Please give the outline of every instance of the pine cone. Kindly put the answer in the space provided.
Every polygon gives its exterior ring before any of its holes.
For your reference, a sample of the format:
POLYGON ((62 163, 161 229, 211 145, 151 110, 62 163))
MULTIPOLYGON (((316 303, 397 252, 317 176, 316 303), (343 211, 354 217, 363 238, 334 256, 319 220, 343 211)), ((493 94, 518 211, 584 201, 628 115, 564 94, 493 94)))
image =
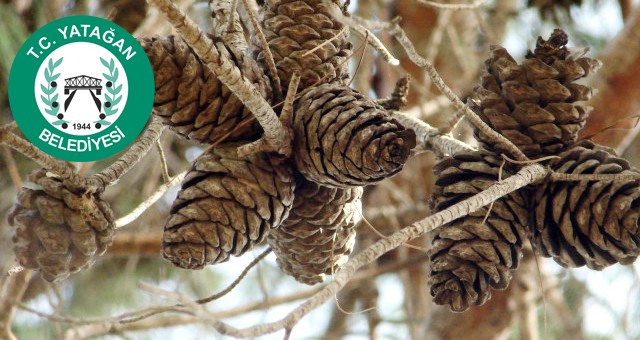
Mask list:
POLYGON ((9 214, 8 223, 15 228, 12 239, 16 257, 21 266, 39 271, 44 279, 51 282, 64 280, 70 275, 86 268, 93 264, 97 256, 102 255, 113 240, 114 226, 114 217, 109 205, 100 198, 98 194, 90 194, 84 189, 55 177, 49 177, 43 168, 29 174, 28 179, 39 187, 35 189, 24 187, 18 195, 17 201, 9 214))
POLYGON ((277 263, 282 270, 300 282, 311 285, 322 282, 325 276, 333 273, 348 260, 348 255, 352 252, 355 241, 356 232, 355 228, 362 216, 360 198, 362 194, 362 187, 344 189, 332 188, 324 186, 299 178, 296 188, 293 207, 288 217, 278 229, 272 230, 267 240, 277 257, 277 263))
MULTIPOLYGON (((324 82, 345 79, 348 75, 348 65, 347 61, 351 53, 352 46, 347 40, 349 33, 348 29, 341 33, 345 26, 335 16, 341 15, 340 0, 267 0, 262 25, 269 46, 273 56, 281 83, 282 92, 286 93, 292 74, 296 71, 300 72, 301 78, 299 88, 304 89, 324 78, 324 82), (321 45, 315 52, 304 55, 309 51, 321 45)), ((264 52, 260 52, 257 59, 264 65, 264 52)), ((260 46, 255 41, 253 45, 260 46)))
MULTIPOLYGON (((151 62, 155 78, 156 91, 154 105, 154 113, 163 119, 163 122, 180 135, 205 143, 214 143, 224 138, 224 142, 249 141, 258 137, 262 131, 258 123, 251 119, 251 113, 242 103, 208 68, 182 38, 171 36, 161 38, 156 36, 139 40, 151 62)), ((256 62, 247 57, 237 61, 221 42, 215 42, 219 50, 238 64, 243 75, 254 83, 262 95, 269 100, 271 99, 271 90, 268 79, 262 77, 262 72, 256 62)))
POLYGON ((297 168, 308 180, 328 186, 341 187, 361 186, 379 181, 400 171, 407 159, 411 150, 416 144, 414 131, 406 129, 398 122, 390 117, 382 108, 356 91, 345 86, 334 84, 323 84, 306 93, 299 101, 294 119, 294 157, 297 168))
POLYGON ((163 239, 163 256, 177 266, 189 269, 199 269, 208 264, 214 264, 226 261, 230 255, 239 256, 263 240, 272 228, 278 227, 287 216, 293 203, 293 195, 295 184, 292 173, 288 166, 276 164, 267 154, 257 153, 244 158, 238 158, 235 146, 210 150, 198 158, 183 181, 182 188, 173 204, 170 217, 166 223, 163 239))
MULTIPOLYGON (((466 310, 472 305, 481 305, 491 297, 490 287, 497 289, 505 289, 508 285, 513 272, 517 267, 521 258, 527 220, 526 199, 520 192, 514 192, 494 202, 486 222, 483 223, 488 207, 479 210, 464 217, 453 221, 432 233, 433 239, 430 251, 430 274, 431 294, 437 304, 449 304, 452 311, 461 312, 466 310)), ((501 161, 485 152, 468 152, 445 158, 434 168, 434 172, 439 176, 435 184, 434 195, 434 211, 441 211, 488 188, 498 181, 501 161)), ((502 178, 509 177, 512 173, 508 166, 503 169, 502 178)))
MULTIPOLYGON (((589 87, 573 82, 595 72, 601 63, 594 59, 572 55, 566 46, 568 39, 567 34, 560 30, 555 30, 548 41, 539 38, 535 50, 529 52, 522 64, 518 65, 503 47, 492 47, 491 56, 486 62, 486 72, 482 77, 481 86, 476 86, 470 106, 484 121, 515 144, 528 156, 534 158, 549 155, 554 155, 572 145, 577 139, 578 132, 584 125, 590 109, 575 103, 590 99, 593 90, 589 87)), ((498 152, 506 152, 504 145, 493 145, 483 133, 475 130, 476 137, 486 149, 498 152)))
MULTIPOLYGON (((591 269, 600 270, 612 264, 619 262, 623 264, 633 263, 640 253, 640 232, 637 221, 640 217, 640 181, 618 180, 614 181, 570 182, 546 182, 539 186, 533 200, 533 233, 532 242, 537 253, 551 258, 564 267, 580 267, 585 265, 591 269)), ((556 172, 571 174, 628 174, 637 173, 637 169, 631 169, 626 160, 616 157, 613 150, 596 145, 588 141, 582 141, 572 148, 560 154, 560 159, 551 160, 548 166, 556 172)))

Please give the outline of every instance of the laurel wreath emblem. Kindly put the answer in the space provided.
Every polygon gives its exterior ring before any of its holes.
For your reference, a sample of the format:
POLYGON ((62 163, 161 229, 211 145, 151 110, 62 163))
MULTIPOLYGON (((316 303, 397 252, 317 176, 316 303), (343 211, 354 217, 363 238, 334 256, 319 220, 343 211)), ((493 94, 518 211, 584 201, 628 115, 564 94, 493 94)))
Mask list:
MULTIPOLYGON (((123 84, 117 85, 117 81, 119 76, 119 69, 115 65, 114 59, 110 59, 107 63, 106 59, 100 58, 101 63, 103 64, 108 71, 108 73, 102 73, 103 77, 109 82, 106 85, 106 91, 104 95, 105 99, 104 106, 105 118, 113 115, 117 113, 119 109, 116 107, 123 98, 120 94, 123 84)), ((105 119, 101 119, 94 122, 106 126, 110 125, 111 123, 105 119)))
POLYGON ((57 88, 57 84, 55 81, 60 77, 60 73, 55 73, 55 69, 60 66, 64 58, 62 57, 54 62, 52 57, 50 58, 44 72, 44 76, 47 83, 45 84, 39 84, 43 94, 39 95, 41 99, 46 106, 45 111, 48 115, 55 116, 59 119, 51 123, 54 125, 61 125, 69 122, 58 117, 58 114, 60 106, 57 100, 59 96, 56 92, 57 88))

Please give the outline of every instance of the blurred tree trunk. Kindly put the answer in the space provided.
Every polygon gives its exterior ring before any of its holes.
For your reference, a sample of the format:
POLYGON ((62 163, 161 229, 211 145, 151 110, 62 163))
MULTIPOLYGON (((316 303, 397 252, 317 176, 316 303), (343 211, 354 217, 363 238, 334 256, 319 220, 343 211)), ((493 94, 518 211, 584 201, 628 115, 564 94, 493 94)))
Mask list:
POLYGON ((637 6, 628 18, 624 28, 614 40, 610 42, 600 54, 598 59, 603 62, 603 66, 595 77, 591 78, 590 85, 598 90, 597 94, 590 100, 589 105, 594 108, 589 117, 586 126, 581 132, 581 136, 585 137, 595 135, 594 140, 599 143, 613 147, 620 151, 625 149, 633 140, 640 130, 640 125, 636 124, 640 110, 640 6, 637 6), (614 124, 615 128, 606 129, 614 124))

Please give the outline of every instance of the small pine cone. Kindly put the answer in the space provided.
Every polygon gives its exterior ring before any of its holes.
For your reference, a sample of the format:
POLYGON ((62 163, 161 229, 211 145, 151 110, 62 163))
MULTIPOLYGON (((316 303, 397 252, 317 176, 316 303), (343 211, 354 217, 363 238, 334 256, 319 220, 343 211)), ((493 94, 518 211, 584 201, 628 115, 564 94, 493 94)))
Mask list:
POLYGON ((355 228, 362 216, 360 198, 363 192, 361 187, 345 189, 326 187, 300 178, 297 183, 293 207, 288 217, 278 229, 272 230, 267 240, 277 257, 277 263, 284 272, 300 282, 311 285, 322 282, 326 274, 330 275, 339 269, 347 260, 354 247, 356 232, 355 228))
MULTIPOLYGON (((452 311, 461 312, 467 310, 472 305, 481 305, 491 297, 490 288, 505 289, 511 279, 512 271, 516 269, 520 261, 527 220, 526 199, 520 192, 514 192, 494 202, 486 221, 483 223, 488 207, 479 210, 464 217, 453 221, 432 233, 433 239, 430 251, 430 275, 431 293, 436 304, 449 304, 452 311)), ((488 188, 498 181, 501 161, 487 153, 481 152, 468 152, 445 158, 434 168, 434 172, 439 176, 435 184, 434 193, 434 211, 441 211, 488 188)), ((502 178, 509 177, 512 173, 506 166, 502 171, 502 178)))
POLYGON ((188 269, 200 269, 209 264, 214 264, 226 261, 230 255, 239 256, 263 240, 272 228, 277 228, 287 216, 292 205, 295 183, 291 170, 285 164, 278 164, 265 153, 258 153, 242 158, 238 157, 235 147, 212 149, 198 158, 182 183, 182 187, 171 209, 171 214, 165 226, 163 238, 163 256, 177 266, 188 269))
POLYGON ((46 170, 40 169, 29 174, 28 179, 36 185, 37 189, 24 187, 18 195, 17 201, 9 214, 8 223, 15 228, 12 239, 16 257, 21 266, 39 271, 44 279, 50 282, 65 280, 70 274, 87 268, 95 262, 95 258, 104 253, 113 240, 114 226, 114 216, 108 204, 101 199, 98 194, 90 194, 84 189, 55 177, 48 176, 46 170))
MULTIPOLYGON (((262 130, 255 120, 251 121, 251 113, 229 89, 226 85, 223 85, 182 38, 173 36, 163 37, 155 37, 142 38, 140 42, 149 57, 155 77, 155 86, 154 113, 163 119, 164 123, 181 136, 209 144, 217 142, 224 136, 229 133, 224 142, 250 141, 260 135, 262 130)), ((264 78, 258 64, 248 57, 238 60, 229 52, 222 42, 215 42, 218 49, 237 64, 245 77, 253 82, 263 96, 269 100, 271 99, 271 90, 268 79, 264 78)))
MULTIPOLYGON (((342 31, 346 26, 335 17, 342 16, 340 5, 342 0, 266 0, 262 25, 269 46, 273 56, 281 83, 282 92, 286 93, 291 77, 295 71, 299 71, 301 76, 299 88, 305 88, 317 83, 322 79, 326 82, 345 79, 348 75, 348 58, 350 57, 352 45, 348 41, 349 30, 342 31), (315 52, 305 54, 321 45, 315 52)), ((266 64, 264 53, 260 52, 257 58, 261 63, 266 64)), ((255 46, 260 46, 258 42, 253 42, 255 46)), ((262 47, 257 47, 261 52, 262 47)))
POLYGON ((379 106, 356 91, 345 86, 334 84, 323 84, 306 93, 299 101, 294 119, 294 157, 297 168, 307 179, 323 185, 343 188, 371 184, 384 179, 400 171, 416 143, 415 133, 411 130, 405 129, 400 123, 393 119, 379 106))
MULTIPOLYGON (((574 81, 594 73, 600 64, 597 60, 572 55, 566 46, 568 39, 567 34, 557 28, 547 42, 539 37, 535 50, 529 53, 521 64, 517 63, 503 47, 492 47, 491 56, 485 63, 486 69, 480 85, 474 89, 474 94, 469 104, 474 111, 490 126, 515 144, 528 156, 536 158, 548 155, 554 155, 576 142, 578 132, 584 125, 590 109, 575 103, 591 98, 592 88, 574 83, 574 81)), ((475 133, 477 138, 486 149, 498 152, 506 152, 504 145, 493 145, 485 134, 476 129, 475 133)))
MULTIPOLYGON (((551 258, 564 267, 580 267, 585 265, 591 269, 600 270, 615 263, 627 264, 635 261, 640 253, 640 231, 638 225, 640 214, 640 180, 617 180, 611 181, 555 182, 547 181, 538 187, 533 200, 533 233, 532 242, 537 253, 551 258)), ((616 157, 613 150, 596 145, 589 141, 582 141, 572 148, 560 154, 560 158, 552 160, 548 165, 554 171, 564 174, 638 174, 637 169, 631 169, 626 160, 616 157)))

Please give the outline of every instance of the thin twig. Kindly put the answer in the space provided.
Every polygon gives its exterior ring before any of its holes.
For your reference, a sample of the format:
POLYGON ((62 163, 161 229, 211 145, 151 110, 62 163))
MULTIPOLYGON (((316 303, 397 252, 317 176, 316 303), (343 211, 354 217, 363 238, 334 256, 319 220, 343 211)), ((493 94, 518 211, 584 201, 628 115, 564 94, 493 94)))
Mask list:
POLYGON ((245 9, 250 19, 252 25, 260 42, 261 47, 264 54, 265 61, 267 65, 270 76, 273 83, 273 87, 275 88, 276 96, 279 99, 283 98, 283 95, 281 87, 281 81, 279 77, 273 56, 261 26, 256 17, 253 7, 249 4, 248 0, 242 0, 245 9))
POLYGON ((419 146, 426 150, 430 150, 444 154, 452 155, 459 152, 476 150, 474 148, 450 136, 440 133, 439 130, 420 120, 399 112, 393 112, 392 116, 402 124, 406 128, 414 130, 419 146))
MULTIPOLYGON (((74 339, 83 339, 93 336, 110 333, 112 331, 130 331, 144 329, 146 324, 145 319, 162 313, 173 312, 192 315, 185 308, 174 305, 148 308, 138 311, 130 312, 107 318, 80 319, 68 316, 61 316, 42 313, 20 303, 19 308, 54 322, 73 324, 82 326, 70 329, 65 334, 65 338, 74 339)), ((319 292, 323 287, 319 286, 314 288, 284 296, 276 297, 263 301, 251 303, 220 312, 211 312, 210 316, 218 318, 228 318, 293 302, 310 297, 319 292)), ((348 285, 355 286, 362 282, 384 274, 398 271, 428 260, 427 254, 422 254, 400 262, 395 262, 358 273, 348 285)), ((165 319, 182 319, 187 323, 202 323, 203 319, 192 316, 171 316, 165 319)), ((175 324, 166 324, 170 326, 175 324)))
POLYGON ((293 106, 297 96, 297 91, 299 83, 301 78, 299 72, 295 71, 292 75, 288 89, 286 98, 285 98, 281 112, 280 119, 284 126, 290 128, 293 124, 293 113, 294 109, 293 106))
POLYGON ((443 134, 447 134, 451 133, 462 119, 464 116, 464 112, 460 110, 459 110, 454 113, 454 114, 447 122, 445 126, 438 128, 438 131, 443 134))
POLYGON ((469 4, 446 4, 428 0, 416 0, 417 3, 430 7, 438 9, 447 10, 467 10, 476 9, 488 1, 486 0, 477 0, 469 4))
POLYGON ((355 78, 358 73, 359 70, 362 62, 365 56, 367 43, 369 34, 367 30, 365 37, 363 42, 362 40, 361 46, 358 47, 356 51, 361 50, 362 50, 361 54, 358 61, 356 65, 356 68, 353 74, 353 75, 349 81, 346 86, 349 87, 355 78))
POLYGON ((502 145, 518 160, 526 160, 528 159, 522 151, 508 139, 497 132, 489 126, 475 113, 457 97, 453 91, 449 88, 440 76, 431 62, 418 54, 413 44, 408 38, 405 32, 396 22, 392 22, 390 32, 403 47, 412 61, 419 66, 424 67, 432 81, 438 88, 452 103, 456 110, 463 111, 468 120, 491 140, 502 145))
POLYGON ((343 28, 332 37, 331 38, 324 41, 313 48, 305 52, 301 57, 304 57, 320 49, 333 41, 337 39, 342 35, 346 33, 349 27, 345 25, 343 28))
POLYGON ((362 25, 352 20, 345 20, 346 22, 360 38, 366 40, 369 45, 377 51, 379 52, 384 61, 394 66, 396 66, 400 64, 399 60, 393 56, 379 39, 368 29, 362 25))
POLYGON ((640 180, 640 173, 631 173, 609 174, 580 174, 560 173, 552 171, 549 176, 549 180, 557 182, 570 181, 631 181, 640 180))
POLYGON ((184 178, 188 171, 186 170, 172 178, 167 182, 160 186, 155 192, 128 214, 122 217, 115 221, 115 228, 118 229, 123 227, 133 222, 139 217, 165 194, 167 190, 181 182, 184 178))
POLYGON ((270 105, 253 84, 246 78, 242 74, 234 62, 220 53, 211 39, 199 29, 200 28, 169 0, 148 0, 149 3, 157 7, 170 23, 178 30, 185 40, 223 84, 227 86, 252 113, 263 128, 268 145, 275 151, 286 156, 292 155, 292 138, 282 125, 276 114, 270 105))
POLYGON ((254 267, 267 256, 272 252, 272 249, 269 247, 265 250, 251 262, 235 280, 231 284, 221 291, 206 298, 195 300, 199 304, 205 304, 218 299, 224 296, 234 289, 240 283, 253 267, 254 267))
POLYGON ((167 163, 165 154, 160 141, 158 138, 155 143, 160 158, 162 169, 162 174, 164 183, 166 183, 170 181, 170 177, 168 169, 168 165, 167 163))

